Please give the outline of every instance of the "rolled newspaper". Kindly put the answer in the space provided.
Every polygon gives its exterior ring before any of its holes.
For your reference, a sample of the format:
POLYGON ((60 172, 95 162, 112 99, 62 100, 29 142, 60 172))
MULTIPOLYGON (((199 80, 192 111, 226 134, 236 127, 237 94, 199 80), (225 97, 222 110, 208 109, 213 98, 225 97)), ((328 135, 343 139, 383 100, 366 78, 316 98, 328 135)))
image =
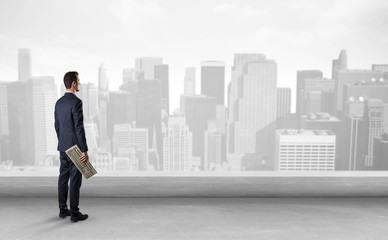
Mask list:
POLYGON ((66 152, 66 153, 75 165, 85 178, 86 179, 87 179, 96 174, 97 172, 89 161, 85 162, 81 162, 80 159, 82 153, 78 146, 76 145, 75 145, 64 152, 66 152))

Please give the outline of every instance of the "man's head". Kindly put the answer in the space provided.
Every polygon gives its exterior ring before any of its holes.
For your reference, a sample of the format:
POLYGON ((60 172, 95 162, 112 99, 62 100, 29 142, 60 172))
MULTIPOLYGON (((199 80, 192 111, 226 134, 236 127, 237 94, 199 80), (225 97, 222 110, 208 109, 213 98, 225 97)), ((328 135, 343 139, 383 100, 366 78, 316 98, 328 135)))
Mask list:
POLYGON ((64 76, 64 84, 67 90, 71 90, 75 92, 75 91, 78 92, 79 90, 80 83, 78 75, 79 74, 75 71, 69 71, 71 72, 67 72, 64 76))

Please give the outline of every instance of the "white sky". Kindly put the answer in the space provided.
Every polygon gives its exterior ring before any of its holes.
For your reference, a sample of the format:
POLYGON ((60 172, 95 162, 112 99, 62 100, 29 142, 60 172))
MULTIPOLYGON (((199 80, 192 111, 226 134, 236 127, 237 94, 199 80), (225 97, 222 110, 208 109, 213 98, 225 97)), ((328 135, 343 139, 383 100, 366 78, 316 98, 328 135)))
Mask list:
MULTIPOLYGON (((216 0, 194 1, 170 0, 166 1, 104 0, 70 0, 64 1, 42 0, 0 0, 0 81, 17 81, 17 48, 30 48, 32 53, 32 75, 37 76, 54 76, 58 84, 62 84, 63 74, 70 70, 78 70, 82 82, 93 82, 97 84, 98 67, 102 61, 107 66, 111 90, 117 89, 122 80, 122 69, 126 67, 134 67, 134 58, 144 56, 160 56, 170 67, 170 107, 171 111, 179 106, 179 96, 183 91, 184 68, 188 66, 197 66, 197 88, 199 91, 200 61, 217 60, 226 62, 226 87, 230 80, 230 68, 233 63, 233 54, 238 52, 263 53, 278 63, 278 86, 295 88, 297 70, 308 69, 318 69, 323 71, 326 77, 331 77, 331 59, 337 58, 342 47, 348 50, 349 68, 358 68, 369 69, 372 63, 388 63, 388 0, 326 0, 320 1, 298 0, 256 0, 220 1, 216 0)), ((293 90, 293 102, 295 97, 293 90)))

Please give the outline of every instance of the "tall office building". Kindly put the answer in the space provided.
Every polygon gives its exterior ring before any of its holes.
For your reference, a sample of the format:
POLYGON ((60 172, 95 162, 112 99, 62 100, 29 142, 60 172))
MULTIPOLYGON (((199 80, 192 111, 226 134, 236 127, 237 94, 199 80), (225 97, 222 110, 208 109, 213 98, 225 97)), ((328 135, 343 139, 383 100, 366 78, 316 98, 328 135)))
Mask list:
POLYGON ((85 121, 88 122, 92 121, 95 117, 98 117, 98 110, 99 112, 98 105, 98 91, 96 86, 92 83, 87 82, 89 83, 84 84, 80 87, 80 91, 77 94, 79 98, 83 101, 83 112, 85 121))
POLYGON ((136 121, 137 108, 136 101, 136 94, 130 92, 118 91, 110 91, 110 100, 108 105, 107 112, 108 136, 111 137, 113 136, 113 129, 116 124, 131 124, 136 121))
POLYGON ((277 117, 285 117, 290 114, 291 110, 291 89, 289 88, 277 88, 277 117))
POLYGON ((184 86, 184 95, 195 95, 196 90, 196 71, 195 67, 188 67, 185 69, 184 86))
POLYGON ((0 135, 8 136, 9 134, 9 126, 8 122, 9 118, 8 111, 8 106, 7 87, 7 82, 0 82, 0 127, 1 125, 0 131, 0 135))
POLYGON ((162 58, 158 57, 142 57, 140 58, 136 58, 135 61, 135 68, 136 80, 155 80, 155 67, 156 65, 160 65, 164 64, 162 58))
POLYGON ((221 169, 223 162, 226 162, 226 153, 225 136, 217 127, 217 122, 213 120, 208 120, 208 127, 204 134, 204 171, 213 171, 221 169))
MULTIPOLYGON (((337 71, 337 79, 335 79, 335 93, 334 91, 335 110, 337 113, 337 117, 341 118, 343 109, 344 93, 344 86, 347 84, 352 84, 365 82, 372 81, 371 79, 375 79, 377 81, 381 81, 379 80, 383 78, 383 73, 369 70, 341 70, 337 71)), ((382 84, 388 84, 388 81, 386 81, 382 84)))
MULTIPOLYGON (((226 134, 226 112, 227 110, 225 106, 223 105, 216 105, 216 127, 219 132, 224 134, 225 136, 226 134)), ((226 142, 226 139, 225 140, 226 142)))
POLYGON ((208 97, 200 95, 195 96, 181 96, 180 103, 180 108, 184 115, 185 115, 188 126, 193 135, 193 157, 200 157, 201 164, 201 168, 204 169, 204 143, 203 145, 204 137, 204 133, 208 126, 208 120, 212 120, 216 119, 216 97, 208 97))
POLYGON ((350 171, 363 170, 365 165, 364 157, 367 151, 368 141, 367 133, 364 127, 364 122, 365 102, 363 98, 351 98, 345 102, 344 111, 343 118, 342 116, 343 128, 342 126, 343 131, 339 140, 342 144, 340 151, 341 156, 336 164, 336 170, 343 170, 350 171))
POLYGON ((20 49, 18 49, 18 77, 19 81, 27 81, 31 76, 31 53, 30 49, 22 48, 20 49))
POLYGON ((34 160, 32 157, 34 154, 33 125, 32 116, 33 112, 32 103, 32 92, 30 82, 18 81, 13 82, 8 82, 7 87, 8 109, 12 109, 12 111, 8 111, 9 137, 9 151, 11 154, 9 159, 12 160, 15 166, 30 165, 34 165, 34 160))
POLYGON ((107 70, 104 64, 102 62, 98 70, 98 102, 99 114, 98 119, 100 136, 100 140, 101 146, 104 146, 104 148, 108 148, 109 144, 108 133, 108 109, 107 111, 109 100, 109 84, 107 76, 107 70))
POLYGON ((109 82, 107 76, 107 69, 104 64, 105 63, 101 63, 99 67, 98 80, 98 87, 101 92, 104 92, 109 91, 109 82))
POLYGON ((347 54, 345 49, 342 49, 340 53, 338 58, 332 60, 332 79, 336 80, 337 79, 337 75, 339 70, 347 70, 348 68, 348 59, 347 54))
POLYGON ((160 65, 155 65, 154 70, 154 74, 155 80, 159 80, 161 84, 161 93, 162 115, 167 116, 169 115, 169 66, 166 64, 162 64, 160 65))
POLYGON ((157 150, 158 155, 160 158, 156 164, 155 169, 162 170, 163 164, 162 160, 163 154, 163 142, 161 126, 161 86, 161 82, 158 80, 149 80, 145 81, 138 81, 137 103, 136 126, 140 128, 147 128, 149 136, 148 138, 150 149, 155 143, 157 150), (156 140, 153 144, 152 140, 155 138, 156 140))
POLYGON ((269 60, 262 54, 235 54, 234 65, 232 69, 232 77, 228 89, 228 152, 237 154, 258 153, 272 156, 273 152, 275 129, 276 125, 277 91, 276 87, 277 71, 277 65, 273 60, 269 60))
POLYGON ((275 153, 276 169, 280 171, 334 171, 335 161, 335 147, 336 137, 332 132, 325 130, 303 130, 281 129, 276 131, 276 148, 275 153))
POLYGON ((6 150, 9 149, 9 122, 8 124, 9 118, 8 110, 7 83, 5 82, 0 82, 0 162, 5 160, 9 160, 9 152, 6 150))
POLYGON ((366 116, 367 112, 364 108, 364 104, 369 99, 379 99, 383 102, 388 102, 388 85, 384 85, 384 79, 371 79, 369 80, 363 80, 359 82, 344 85, 343 98, 344 113, 342 118, 344 126, 343 125, 344 134, 340 136, 345 137, 340 142, 346 144, 340 149, 343 149, 342 160, 349 163, 348 164, 342 163, 340 170, 361 170, 373 168, 370 166, 365 165, 366 155, 370 161, 373 146, 368 141, 373 141, 373 136, 370 136, 368 122, 366 116))
POLYGON ((148 129, 144 128, 134 128, 129 124, 119 124, 114 126, 113 141, 113 156, 120 157, 118 161, 115 162, 115 169, 137 170, 142 171, 147 171, 149 168, 149 164, 148 129))
POLYGON ((305 81, 307 79, 315 79, 317 78, 322 79, 323 75, 323 73, 319 70, 299 70, 301 71, 297 71, 297 79, 296 98, 296 112, 299 117, 302 113, 301 112, 301 106, 304 101, 304 97, 305 81))
POLYGON ((216 97, 218 105, 224 105, 224 101, 225 71, 225 63, 218 61, 205 61, 201 63, 201 95, 212 97, 216 97))
POLYGON ((163 171, 190 171, 192 167, 192 151, 193 137, 191 132, 186 122, 186 118, 182 114, 170 116, 168 120, 168 125, 167 136, 164 137, 164 145, 163 171))
POLYGON ((57 136, 53 126, 54 120, 54 110, 57 99, 57 88, 53 77, 32 77, 27 81, 31 84, 32 98, 32 105, 33 113, 32 111, 33 131, 33 140, 35 153, 33 157, 35 161, 35 165, 43 165, 43 162, 47 155, 53 155, 57 154, 57 136))
POLYGON ((365 165, 366 169, 373 169, 374 163, 374 158, 373 154, 374 150, 374 142, 376 137, 379 138, 383 133, 384 116, 384 112, 386 112, 388 108, 388 103, 384 104, 381 99, 367 99, 365 107, 365 117, 364 126, 368 134, 368 148, 367 153, 365 157, 365 165))

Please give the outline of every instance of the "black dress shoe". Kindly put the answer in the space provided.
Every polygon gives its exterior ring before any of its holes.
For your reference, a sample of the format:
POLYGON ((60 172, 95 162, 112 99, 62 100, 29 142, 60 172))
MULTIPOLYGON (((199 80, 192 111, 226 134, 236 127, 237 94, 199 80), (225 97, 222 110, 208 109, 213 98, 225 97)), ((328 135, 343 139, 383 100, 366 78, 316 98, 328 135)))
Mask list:
POLYGON ((83 214, 80 212, 77 213, 79 214, 72 215, 70 219, 72 222, 76 222, 85 220, 89 217, 88 216, 87 214, 83 214))
POLYGON ((60 211, 59 216, 59 217, 63 219, 67 217, 65 216, 71 216, 71 214, 70 210, 66 210, 68 211, 60 211))

